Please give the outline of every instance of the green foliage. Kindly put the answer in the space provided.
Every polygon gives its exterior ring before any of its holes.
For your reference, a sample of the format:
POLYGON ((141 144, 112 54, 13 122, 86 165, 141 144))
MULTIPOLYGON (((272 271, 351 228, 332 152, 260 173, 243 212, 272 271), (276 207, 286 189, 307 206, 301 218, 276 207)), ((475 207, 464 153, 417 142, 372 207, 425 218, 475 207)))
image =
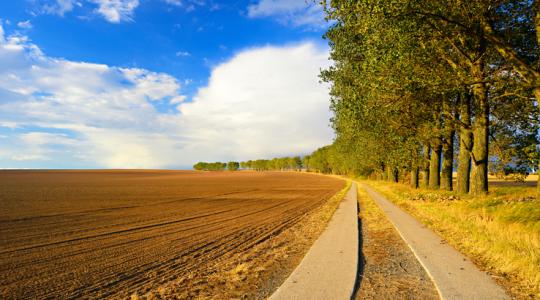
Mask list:
POLYGON ((193 167, 193 169, 200 171, 204 170, 205 171, 224 171, 227 166, 227 164, 219 162, 210 163, 204 162, 197 162, 193 167))
POLYGON ((383 178, 388 168, 403 174, 427 163, 422 158, 422 148, 431 149, 443 145, 447 150, 460 141, 451 131, 473 132, 475 136, 472 144, 465 147, 475 151, 471 156, 473 167, 487 169, 488 158, 502 169, 512 166, 534 170, 538 162, 537 140, 538 124, 538 106, 532 91, 540 85, 540 75, 536 79, 538 59, 538 43, 534 28, 540 28, 540 21, 535 19, 534 7, 540 7, 537 1, 454 1, 368 0, 362 1, 331 0, 323 2, 328 19, 334 23, 325 35, 329 43, 334 64, 321 72, 321 79, 332 84, 331 95, 332 125, 336 133, 334 144, 319 149, 303 159, 307 169, 326 173, 353 174, 383 178), (460 106, 464 98, 472 97, 470 109, 471 125, 460 119, 460 106), (486 131, 490 133, 488 141, 483 141, 486 131))
POLYGON ((249 169, 259 171, 280 170, 278 171, 291 170, 301 170, 303 166, 303 162, 301 157, 297 156, 295 157, 288 157, 274 158, 269 160, 263 159, 245 161, 240 163, 243 169, 249 169))
POLYGON ((238 162, 232 161, 227 163, 227 169, 230 171, 237 171, 240 167, 240 163, 238 162))

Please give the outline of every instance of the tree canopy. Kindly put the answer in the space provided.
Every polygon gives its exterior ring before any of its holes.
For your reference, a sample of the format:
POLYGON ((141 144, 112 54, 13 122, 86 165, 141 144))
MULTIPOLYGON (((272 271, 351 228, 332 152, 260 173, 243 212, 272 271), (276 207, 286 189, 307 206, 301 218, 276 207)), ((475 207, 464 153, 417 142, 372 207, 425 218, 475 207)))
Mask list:
POLYGON ((321 73, 321 78, 331 84, 331 108, 334 114, 332 121, 336 136, 333 144, 317 150, 309 157, 306 165, 321 172, 350 173, 392 180, 409 179, 413 185, 481 194, 488 191, 487 177, 489 172, 525 172, 537 169, 538 97, 540 93, 540 83, 538 73, 538 45, 540 22, 540 5, 538 1, 457 1, 443 0, 417 1, 395 0, 332 0, 323 2, 328 19, 334 23, 325 35, 331 48, 331 59, 336 63, 321 73), (452 174, 456 168, 458 174, 457 187, 453 187, 452 174))

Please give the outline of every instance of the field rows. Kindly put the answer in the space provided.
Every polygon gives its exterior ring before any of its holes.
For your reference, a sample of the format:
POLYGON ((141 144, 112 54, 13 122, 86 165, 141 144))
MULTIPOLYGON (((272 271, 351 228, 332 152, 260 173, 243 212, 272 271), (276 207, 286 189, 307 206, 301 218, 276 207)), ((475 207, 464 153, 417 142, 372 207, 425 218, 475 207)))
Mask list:
POLYGON ((320 176, 289 173, 235 173, 147 172, 128 173, 118 172, 1 172, 0 194, 3 208, 0 218, 0 295, 4 298, 34 298, 125 297, 136 291, 142 293, 202 268, 210 262, 227 259, 230 255, 251 247, 301 220, 306 213, 319 206, 344 185, 339 181, 320 176), (55 193, 41 193, 48 188, 55 193), (22 201, 19 206, 13 201, 22 201))

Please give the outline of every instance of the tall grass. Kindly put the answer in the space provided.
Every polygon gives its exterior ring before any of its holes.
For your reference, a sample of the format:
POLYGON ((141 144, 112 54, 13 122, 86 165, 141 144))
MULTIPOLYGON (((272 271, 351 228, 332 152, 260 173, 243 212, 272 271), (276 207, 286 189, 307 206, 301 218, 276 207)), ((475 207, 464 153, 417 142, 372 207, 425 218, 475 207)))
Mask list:
POLYGON ((456 248, 467 255, 484 269, 490 272, 518 298, 540 298, 540 203, 536 198, 536 187, 492 187, 490 192, 487 196, 475 197, 467 195, 460 196, 450 192, 422 190, 415 190, 405 185, 373 181, 366 181, 389 199, 416 217, 438 233, 456 248))

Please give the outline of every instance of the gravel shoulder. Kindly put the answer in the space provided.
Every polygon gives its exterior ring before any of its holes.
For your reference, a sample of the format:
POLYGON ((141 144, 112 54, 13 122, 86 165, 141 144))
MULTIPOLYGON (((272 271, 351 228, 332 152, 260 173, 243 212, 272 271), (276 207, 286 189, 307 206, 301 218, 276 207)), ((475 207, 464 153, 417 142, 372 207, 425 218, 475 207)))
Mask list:
POLYGON ((355 299, 440 299, 430 278, 407 245, 401 238, 398 233, 380 209, 361 187, 358 192, 359 214, 359 220, 361 229, 362 243, 361 247, 362 267, 359 273, 360 286, 355 299))

